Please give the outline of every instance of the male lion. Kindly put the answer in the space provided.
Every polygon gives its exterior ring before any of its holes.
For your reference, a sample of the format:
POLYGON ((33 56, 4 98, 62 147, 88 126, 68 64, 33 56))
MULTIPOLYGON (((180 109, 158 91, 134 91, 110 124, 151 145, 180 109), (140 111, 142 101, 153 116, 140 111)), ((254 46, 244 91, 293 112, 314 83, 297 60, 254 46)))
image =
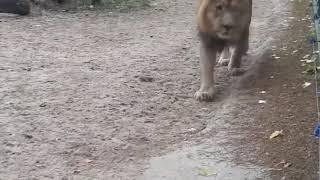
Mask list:
POLYGON ((242 56, 248 51, 249 45, 249 29, 251 21, 252 11, 252 0, 198 0, 198 5, 197 20, 200 39, 200 69, 201 87, 194 95, 197 100, 202 101, 207 101, 212 99, 214 94, 214 78, 213 76, 217 53, 221 53, 218 64, 224 65, 228 63, 228 69, 231 74, 236 75, 244 71, 240 67, 242 56), (229 49, 231 54, 229 59, 229 49))

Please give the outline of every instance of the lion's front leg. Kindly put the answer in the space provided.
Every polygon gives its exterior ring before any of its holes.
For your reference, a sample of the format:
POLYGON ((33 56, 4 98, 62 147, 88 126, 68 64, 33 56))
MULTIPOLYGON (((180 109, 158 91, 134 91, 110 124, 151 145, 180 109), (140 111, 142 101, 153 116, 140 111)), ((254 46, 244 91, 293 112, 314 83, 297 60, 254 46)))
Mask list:
POLYGON ((242 48, 238 45, 237 44, 233 50, 232 48, 231 56, 228 66, 228 70, 230 71, 235 68, 240 68, 241 63, 241 59, 242 55, 241 50, 242 48))
POLYGON ((208 101, 212 99, 214 95, 214 68, 216 57, 216 49, 207 47, 202 43, 201 42, 200 53, 200 74, 201 84, 200 88, 194 95, 195 98, 200 101, 208 101))
POLYGON ((230 60, 230 61, 228 65, 228 70, 232 76, 236 76, 243 75, 241 74, 245 73, 245 70, 239 66, 241 66, 242 53, 241 48, 237 47, 233 50, 230 60))
POLYGON ((221 66, 227 66, 230 60, 230 47, 225 47, 221 53, 221 54, 218 61, 218 65, 221 66))
POLYGON ((241 40, 238 42, 234 48, 235 49, 232 49, 230 61, 228 65, 228 69, 231 74, 231 75, 235 75, 235 76, 243 74, 245 71, 246 70, 240 67, 241 65, 242 56, 245 55, 248 50, 249 46, 249 30, 246 30, 243 35, 241 40))

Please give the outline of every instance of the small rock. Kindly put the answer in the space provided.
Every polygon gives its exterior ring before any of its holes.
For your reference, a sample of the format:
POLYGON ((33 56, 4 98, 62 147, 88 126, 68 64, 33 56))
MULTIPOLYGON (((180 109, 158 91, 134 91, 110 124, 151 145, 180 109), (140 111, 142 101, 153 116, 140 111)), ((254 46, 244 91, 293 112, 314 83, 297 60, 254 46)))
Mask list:
POLYGON ((143 141, 147 142, 151 140, 150 139, 146 137, 141 137, 140 140, 143 141))
POLYGON ((153 121, 151 120, 145 120, 144 123, 153 123, 153 121))
POLYGON ((38 106, 42 107, 46 107, 47 106, 45 102, 43 103, 42 103, 38 106))
POLYGON ((31 135, 27 134, 23 134, 23 136, 27 139, 32 139, 34 137, 31 135))
POLYGON ((154 78, 146 76, 140 76, 139 79, 141 82, 150 82, 154 81, 154 78))
POLYGON ((65 102, 68 103, 73 103, 74 102, 72 98, 67 98, 69 99, 65 102))
POLYGON ((22 70, 29 71, 33 70, 29 67, 23 67, 22 70))

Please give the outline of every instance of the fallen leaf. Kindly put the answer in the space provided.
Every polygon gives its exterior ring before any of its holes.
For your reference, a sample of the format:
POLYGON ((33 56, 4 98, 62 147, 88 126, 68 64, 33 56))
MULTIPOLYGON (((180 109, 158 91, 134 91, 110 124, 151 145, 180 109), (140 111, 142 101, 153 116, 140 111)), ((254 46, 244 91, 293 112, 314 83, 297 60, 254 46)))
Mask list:
POLYGON ((282 164, 285 164, 286 162, 287 161, 283 160, 282 161, 278 163, 275 165, 276 167, 282 164))
POLYGON ((306 70, 305 69, 306 73, 310 74, 314 74, 316 70, 317 71, 319 69, 315 69, 312 65, 308 65, 307 63, 306 70))
POLYGON ((199 168, 198 171, 198 175, 207 177, 217 175, 217 173, 216 173, 204 168, 199 168))
POLYGON ((283 160, 278 163, 279 164, 273 165, 276 167, 280 165, 287 163, 285 162, 287 161, 283 160))
POLYGON ((277 171, 282 171, 282 168, 270 168, 270 170, 277 171))
POLYGON ((284 166, 284 168, 287 168, 291 166, 293 164, 291 163, 285 163, 284 166))
POLYGON ((279 130, 281 131, 277 131, 273 132, 270 136, 270 140, 271 139, 275 138, 281 135, 283 135, 283 130, 279 130))
POLYGON ((86 163, 90 163, 94 161, 93 160, 87 159, 85 161, 86 163))
POLYGON ((265 104, 267 102, 264 100, 259 100, 258 103, 261 104, 265 104))
POLYGON ((312 84, 310 82, 306 82, 303 84, 303 88, 306 88, 310 86, 312 84))
POLYGON ((309 58, 310 55, 308 54, 304 56, 303 59, 305 59, 309 58))
POLYGON ((186 131, 191 132, 193 132, 197 130, 195 128, 191 128, 186 131))
POLYGON ((307 63, 312 63, 316 61, 313 59, 309 60, 304 61, 307 63))

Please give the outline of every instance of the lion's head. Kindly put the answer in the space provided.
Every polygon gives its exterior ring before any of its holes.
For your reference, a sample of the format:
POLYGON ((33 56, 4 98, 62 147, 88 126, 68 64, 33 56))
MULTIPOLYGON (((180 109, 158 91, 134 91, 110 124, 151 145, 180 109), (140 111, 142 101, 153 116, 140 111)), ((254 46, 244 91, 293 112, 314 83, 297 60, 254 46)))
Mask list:
POLYGON ((244 29, 249 27, 251 21, 252 9, 252 0, 199 0, 198 12, 197 17, 199 31, 210 34, 218 38, 225 40, 235 40, 239 39, 244 29))

